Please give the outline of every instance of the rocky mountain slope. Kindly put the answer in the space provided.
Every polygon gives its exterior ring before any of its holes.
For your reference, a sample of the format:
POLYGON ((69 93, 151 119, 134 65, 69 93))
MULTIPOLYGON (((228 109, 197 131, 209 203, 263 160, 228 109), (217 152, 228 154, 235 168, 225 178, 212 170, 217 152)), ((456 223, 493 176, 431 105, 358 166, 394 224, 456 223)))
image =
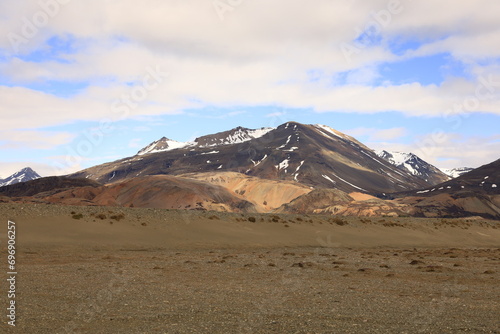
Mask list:
POLYGON ((440 193, 472 193, 477 194, 500 195, 500 159, 482 166, 460 176, 438 185, 411 192, 404 192, 397 195, 398 197, 412 195, 426 196, 433 195, 440 193))
POLYGON ((102 185, 92 180, 52 176, 54 177, 47 177, 7 186, 0 188, 0 196, 17 197, 28 197, 40 194, 49 195, 70 189, 82 187, 98 187, 102 185))
POLYGON ((392 195, 395 199, 411 204, 425 212, 433 213, 433 216, 441 216, 445 214, 452 216, 458 216, 465 212, 469 214, 475 214, 496 219, 500 218, 500 159, 482 166, 456 178, 432 187, 428 187, 417 191, 405 192, 392 195))
POLYGON ((413 175, 422 179, 432 185, 438 184, 446 181, 450 179, 450 177, 436 167, 423 160, 413 153, 393 152, 384 150, 377 152, 377 155, 401 169, 413 175))
POLYGON ((218 133, 214 135, 208 135, 197 138, 192 142, 180 142, 163 137, 140 150, 136 155, 142 155, 150 153, 155 153, 169 151, 180 148, 195 147, 199 147, 199 148, 223 145, 228 145, 240 143, 259 138, 271 131, 275 128, 263 128, 254 130, 242 127, 238 127, 231 130, 218 133))
POLYGON ((231 192, 236 194, 248 201, 254 204, 259 212, 270 212, 300 196, 312 192, 311 188, 292 181, 280 181, 264 179, 234 172, 208 172, 206 173, 194 173, 181 175, 181 177, 193 179, 224 187, 231 192))
POLYGON ((106 184, 147 175, 180 175, 188 173, 227 172, 235 172, 264 179, 295 182, 308 186, 323 188, 334 188, 348 192, 355 191, 370 193, 389 193, 427 187, 429 183, 394 166, 376 155, 375 152, 353 138, 324 125, 305 125, 293 122, 288 122, 274 129, 268 128, 253 130, 238 128, 232 130, 198 138, 192 143, 181 145, 166 139, 153 143, 141 151, 138 155, 86 169, 70 177, 87 178, 106 184))
POLYGON ((456 179, 425 189, 374 196, 359 192, 348 193, 338 189, 308 187, 293 181, 281 181, 258 178, 235 172, 221 172, 191 173, 178 176, 159 175, 131 178, 103 186, 91 180, 59 177, 45 178, 0 188, 0 202, 43 203, 78 205, 162 208, 188 210, 208 210, 230 212, 268 212, 302 214, 329 214, 339 216, 379 217, 384 216, 402 217, 406 216, 419 217, 438 217, 443 218, 481 216, 485 218, 500 219, 500 194, 498 190, 500 159, 456 179))
POLYGON ((91 180, 60 177, 50 177, 6 187, 0 190, 0 200, 4 202, 12 201, 17 202, 96 206, 141 207, 145 208, 211 210, 216 211, 241 212, 256 212, 255 206, 247 200, 223 187, 192 179, 163 175, 156 175, 129 179, 106 186, 101 185, 91 180))
POLYGON ((489 164, 485 165, 459 177, 437 185, 418 190, 384 195, 380 193, 378 198, 366 194, 352 193, 347 194, 334 189, 318 189, 298 197, 288 203, 284 204, 275 211, 280 212, 310 214, 321 213, 348 216, 403 216, 426 217, 439 217, 443 218, 479 216, 486 218, 500 219, 500 163, 500 159, 489 164))

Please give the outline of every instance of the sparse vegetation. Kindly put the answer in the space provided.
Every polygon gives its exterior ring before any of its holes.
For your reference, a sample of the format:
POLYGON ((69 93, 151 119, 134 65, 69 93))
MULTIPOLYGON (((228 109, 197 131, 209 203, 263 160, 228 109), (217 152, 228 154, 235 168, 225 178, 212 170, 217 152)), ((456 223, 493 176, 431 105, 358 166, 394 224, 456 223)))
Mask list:
POLYGON ((110 216, 110 220, 111 219, 118 221, 119 221, 125 218, 125 215, 122 213, 119 214, 110 216))
POLYGON ((331 222, 336 224, 340 226, 348 225, 348 223, 344 220, 338 217, 333 217, 335 218, 331 218, 331 222))
POLYGON ((256 222, 256 218, 252 216, 253 217, 249 217, 248 220, 248 221, 252 222, 256 222))
POLYGON ((105 214, 101 213, 97 215, 96 214, 96 218, 103 220, 107 219, 107 216, 105 214))
POLYGON ((79 213, 79 214, 74 213, 76 212, 72 212, 72 218, 78 220, 79 220, 83 218, 83 214, 79 213))
POLYGON ((386 227, 405 227, 402 224, 390 221, 386 222, 385 221, 382 225, 386 227))

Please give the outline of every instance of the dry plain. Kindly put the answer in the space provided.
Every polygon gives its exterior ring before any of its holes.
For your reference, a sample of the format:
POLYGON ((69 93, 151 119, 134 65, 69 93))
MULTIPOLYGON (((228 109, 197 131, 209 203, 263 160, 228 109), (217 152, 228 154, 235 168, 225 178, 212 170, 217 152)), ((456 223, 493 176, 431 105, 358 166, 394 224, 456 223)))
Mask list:
MULTIPOLYGON (((23 204, 0 204, 2 262, 6 264, 7 220, 16 222, 17 279, 16 286, 16 329, 8 325, 4 314, 0 332, 39 333, 499 333, 500 295, 500 223, 479 218, 433 219, 374 217, 366 218, 311 215, 239 214, 232 213, 104 207, 87 207, 23 204)), ((0 301, 6 310, 7 302, 6 265, 2 271, 0 301)))

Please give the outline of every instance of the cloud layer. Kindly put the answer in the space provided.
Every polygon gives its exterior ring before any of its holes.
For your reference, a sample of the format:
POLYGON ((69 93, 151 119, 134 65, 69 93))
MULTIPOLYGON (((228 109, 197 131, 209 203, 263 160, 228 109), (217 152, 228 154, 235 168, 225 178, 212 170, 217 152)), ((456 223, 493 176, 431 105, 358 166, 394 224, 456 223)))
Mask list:
MULTIPOLYGON (((223 108, 235 106, 274 106, 310 109, 316 112, 372 113, 395 111, 411 116, 451 118, 478 112, 500 115, 500 68, 498 64, 500 39, 500 3, 486 0, 472 2, 389 0, 318 0, 313 3, 303 0, 276 0, 206 1, 190 0, 148 1, 117 0, 105 1, 45 0, 40 2, 0 1, 0 77, 0 114, 3 126, 13 131, 24 131, 10 136, 12 142, 24 143, 28 133, 39 139, 41 128, 84 121, 114 120, 140 116, 182 114, 187 110, 209 106, 223 108), (441 83, 423 84, 418 81, 400 84, 382 76, 380 70, 383 65, 441 54, 449 55, 451 61, 463 64, 464 74, 447 76, 441 83), (157 83, 151 76, 151 69, 155 69, 164 75, 157 83), (64 86, 77 86, 62 94, 64 86)), ((42 135, 41 147, 47 143, 57 145, 71 140, 67 133, 42 135)), ((393 129, 388 132, 371 134, 379 139, 397 138, 405 129, 393 129)), ((450 122, 447 132, 460 131, 450 122)))

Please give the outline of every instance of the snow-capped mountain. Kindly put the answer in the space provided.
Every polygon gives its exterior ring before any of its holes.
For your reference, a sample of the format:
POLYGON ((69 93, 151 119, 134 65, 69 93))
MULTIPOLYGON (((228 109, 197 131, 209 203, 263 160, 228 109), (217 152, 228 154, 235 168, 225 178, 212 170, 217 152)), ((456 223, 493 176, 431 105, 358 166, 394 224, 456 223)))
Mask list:
POLYGON ((241 143, 262 137, 262 136, 275 129, 273 128, 250 129, 241 127, 238 127, 231 130, 218 133, 212 135, 208 135, 197 138, 191 142, 180 142, 164 137, 150 144, 138 152, 137 155, 142 155, 150 153, 155 153, 169 151, 171 150, 189 147, 212 147, 222 145, 229 145, 241 143))
POLYGON ((141 151, 142 154, 86 169, 70 176, 92 179, 104 184, 119 182, 127 179, 149 175, 184 175, 196 173, 219 172, 236 172, 265 179, 293 181, 310 187, 335 188, 348 192, 358 191, 379 194, 423 188, 431 184, 400 169, 376 155, 374 151, 353 138, 327 126, 321 125, 306 125, 294 122, 289 122, 274 128, 264 128, 255 130, 239 127, 231 130, 197 138, 191 143, 179 143, 166 139, 153 143, 141 151))
POLYGON ((399 168, 406 171, 415 176, 420 178, 433 185, 449 180, 448 176, 436 167, 428 163, 412 153, 396 152, 391 152, 383 150, 377 152, 377 155, 399 168))
POLYGON ((460 176, 473 170, 475 168, 463 167, 458 167, 460 168, 446 169, 441 169, 441 171, 447 175, 452 178, 456 178, 460 176))
POLYGON ((158 140, 153 142, 139 151, 136 155, 145 155, 143 154, 162 152, 176 149, 186 147, 193 143, 190 143, 180 142, 166 138, 167 137, 162 137, 162 138, 158 140))
POLYGON ((25 182, 41 178, 41 176, 29 167, 26 167, 5 179, 0 179, 0 187, 11 185, 22 182, 25 182))
POLYGON ((212 135, 208 135, 200 137, 195 139, 195 144, 200 147, 210 147, 222 145, 228 145, 237 144, 245 142, 262 137, 263 136, 275 128, 270 128, 250 129, 242 127, 238 127, 231 130, 218 133, 212 135))

